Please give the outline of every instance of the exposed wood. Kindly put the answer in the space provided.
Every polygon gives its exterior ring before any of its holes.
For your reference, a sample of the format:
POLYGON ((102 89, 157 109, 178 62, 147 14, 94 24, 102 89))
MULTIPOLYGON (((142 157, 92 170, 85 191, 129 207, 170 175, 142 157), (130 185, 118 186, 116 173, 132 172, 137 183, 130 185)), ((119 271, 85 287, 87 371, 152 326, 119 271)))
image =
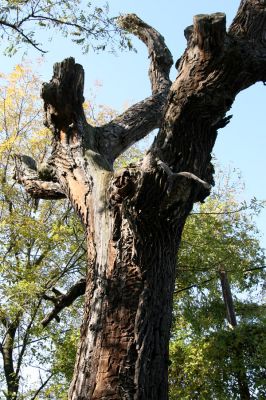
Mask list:
POLYGON ((101 147, 101 151, 107 154, 107 157, 112 161, 133 144, 144 137, 153 130, 160 127, 164 109, 171 82, 169 77, 170 69, 173 63, 172 55, 166 45, 163 37, 153 28, 144 22, 134 14, 129 14, 119 18, 119 25, 139 38, 147 46, 150 62, 149 75, 152 92, 152 96, 139 103, 135 104, 100 130, 100 135, 103 135, 105 148, 101 147))
POLYGON ((205 200, 213 183, 213 167, 211 163, 211 154, 217 135, 217 131, 230 121, 230 116, 226 115, 238 93, 256 82, 266 80, 265 20, 266 16, 265 1, 245 0, 241 4, 237 15, 230 29, 226 32, 224 14, 199 15, 194 18, 193 25, 186 29, 187 48, 177 64, 178 76, 170 88, 169 71, 172 59, 161 35, 134 15, 125 16, 119 23, 138 36, 147 46, 151 61, 150 76, 152 91, 151 97, 133 106, 123 114, 105 126, 93 128, 86 121, 82 107, 84 74, 82 67, 71 58, 55 65, 53 79, 43 89, 46 123, 53 133, 53 150, 44 170, 52 172, 50 180, 45 180, 45 173, 39 173, 34 162, 26 169, 20 164, 17 168, 17 177, 30 193, 38 193, 31 187, 35 184, 43 190, 41 182, 47 185, 48 192, 54 186, 54 192, 67 196, 86 227, 88 256, 84 317, 74 375, 68 400, 115 400, 119 399, 138 400, 167 400, 167 381, 168 347, 175 276, 176 256, 184 223, 195 202, 205 200), (158 135, 142 162, 114 173, 113 161, 121 152, 154 129, 160 127, 158 135))

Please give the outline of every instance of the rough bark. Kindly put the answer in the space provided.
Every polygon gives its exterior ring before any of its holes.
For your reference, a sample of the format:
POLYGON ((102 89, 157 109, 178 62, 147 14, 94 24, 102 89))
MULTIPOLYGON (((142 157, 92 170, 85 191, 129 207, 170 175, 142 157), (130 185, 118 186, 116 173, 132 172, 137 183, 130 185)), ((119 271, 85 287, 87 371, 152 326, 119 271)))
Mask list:
POLYGON ((88 267, 86 285, 84 318, 73 380, 69 393, 69 400, 127 399, 132 400, 164 400, 168 398, 167 385, 168 346, 175 275, 176 256, 184 223, 195 202, 204 200, 213 184, 211 154, 218 130, 231 120, 226 115, 238 93, 258 81, 266 81, 265 17, 266 1, 244 0, 241 4, 237 15, 230 29, 226 33, 224 13, 194 16, 194 24, 186 29, 187 47, 178 64, 178 76, 172 86, 168 76, 172 59, 161 35, 134 15, 124 16, 120 23, 126 29, 137 35, 148 47, 151 63, 149 74, 152 88, 152 96, 137 104, 107 125, 95 128, 87 124, 82 107, 83 97, 83 69, 71 58, 55 65, 53 78, 42 90, 45 107, 46 125, 53 131, 53 151, 46 167, 49 178, 45 177, 45 188, 35 163, 28 165, 24 158, 16 173, 20 181, 32 195, 44 198, 67 196, 87 229, 88 267), (113 172, 113 160, 126 149, 155 128, 160 128, 158 135, 142 162, 117 172, 113 172))

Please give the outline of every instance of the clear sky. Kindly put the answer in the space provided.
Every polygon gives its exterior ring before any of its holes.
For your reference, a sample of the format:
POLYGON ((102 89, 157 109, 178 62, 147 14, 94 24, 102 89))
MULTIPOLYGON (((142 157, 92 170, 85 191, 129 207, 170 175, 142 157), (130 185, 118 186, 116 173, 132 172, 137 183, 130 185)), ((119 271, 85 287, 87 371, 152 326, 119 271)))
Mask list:
MULTIPOLYGON (((49 80, 51 76, 53 63, 73 55, 80 64, 85 68, 86 80, 85 96, 98 80, 103 84, 98 95, 98 102, 108 105, 119 110, 127 103, 131 103, 142 99, 150 94, 150 88, 147 74, 148 62, 146 49, 142 43, 133 41, 139 53, 127 52, 119 53, 115 56, 106 52, 100 54, 90 53, 82 56, 81 50, 77 45, 73 45, 69 39, 63 39, 58 35, 54 34, 52 41, 49 43, 44 33, 41 38, 43 46, 50 51, 44 58, 43 63, 39 68, 44 80, 49 80)), ((230 164, 241 171, 245 185, 245 192, 241 199, 248 201, 255 196, 259 199, 266 199, 266 191, 263 172, 266 168, 266 159, 265 155, 266 143, 265 102, 266 88, 260 83, 240 94, 230 112, 234 116, 231 122, 225 129, 220 130, 214 152, 220 164, 225 165, 230 164)), ((185 46, 185 40, 183 34, 184 28, 192 24, 193 15, 201 13, 225 12, 227 16, 227 25, 231 22, 241 0, 187 0, 183 2, 176 0, 109 0, 110 14, 115 15, 132 12, 137 14, 148 23, 155 27, 165 38, 167 44, 176 60, 183 53, 185 46)), ((8 73, 16 63, 20 63, 23 54, 19 52, 15 57, 9 58, 2 56, 1 70, 8 73)), ((258 228, 266 235, 266 210, 258 217, 258 228)), ((27 58, 34 61, 41 56, 34 50, 29 50, 27 58)), ((266 236, 261 242, 266 247, 266 236)), ((173 68, 172 76, 174 80, 176 72, 173 68)), ((96 1, 99 6, 101 1, 96 1)))

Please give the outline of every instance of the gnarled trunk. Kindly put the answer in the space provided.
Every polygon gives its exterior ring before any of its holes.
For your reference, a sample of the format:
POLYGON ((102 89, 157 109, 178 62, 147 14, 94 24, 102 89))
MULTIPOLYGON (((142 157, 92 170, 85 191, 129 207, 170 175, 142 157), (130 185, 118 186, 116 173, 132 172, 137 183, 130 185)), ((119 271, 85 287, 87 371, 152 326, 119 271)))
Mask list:
POLYGON ((194 18, 194 25, 186 29, 187 49, 177 64, 178 76, 172 86, 168 74, 173 60, 161 35, 133 14, 120 18, 120 26, 136 35, 147 45, 151 62, 149 73, 152 90, 150 97, 130 108, 123 114, 104 126, 94 128, 88 125, 82 108, 83 98, 83 69, 71 58, 55 65, 53 79, 43 87, 42 96, 44 100, 46 124, 53 133, 53 151, 44 171, 39 169, 33 160, 25 156, 17 156, 16 177, 34 197, 49 199, 68 197, 87 229, 88 253, 88 268, 85 301, 85 312, 73 381, 69 393, 69 400, 123 399, 138 400, 167 400, 167 380, 168 346, 171 317, 172 298, 175 276, 175 258, 185 220, 195 202, 205 200, 213 183, 211 154, 218 130, 227 124, 231 118, 225 116, 238 93, 258 81, 266 82, 266 16, 265 1, 253 0, 242 0, 238 13, 227 33, 224 14, 199 15, 194 18), (123 151, 156 128, 160 128, 156 139, 142 161, 114 173, 113 162, 123 151))
POLYGON ((85 299, 85 314, 81 332, 81 339, 74 377, 69 394, 69 399, 166 399, 168 391, 167 371, 168 367, 168 345, 170 332, 172 304, 175 276, 177 246, 179 241, 183 223, 183 217, 178 221, 180 229, 176 229, 162 216, 146 215, 139 210, 121 207, 116 204, 97 216, 95 220, 94 239, 88 234, 89 249, 94 248, 94 256, 89 265, 87 289, 85 299))

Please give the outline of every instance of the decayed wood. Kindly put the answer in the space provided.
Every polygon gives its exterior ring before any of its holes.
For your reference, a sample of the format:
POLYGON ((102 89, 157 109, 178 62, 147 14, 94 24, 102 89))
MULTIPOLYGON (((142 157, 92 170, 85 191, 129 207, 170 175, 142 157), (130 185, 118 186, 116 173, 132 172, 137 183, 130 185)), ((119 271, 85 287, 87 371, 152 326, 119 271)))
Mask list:
MULTIPOLYGON (((168 398, 167 385, 168 346, 175 275, 175 260, 185 219, 196 201, 204 201, 213 183, 213 167, 211 163, 211 153, 219 130, 231 120, 226 114, 238 93, 258 81, 265 81, 266 50, 265 45, 265 1, 246 0, 241 2, 237 15, 230 29, 226 33, 224 13, 194 16, 193 26, 186 29, 187 47, 178 64, 178 76, 170 88, 169 71, 172 59, 161 35, 134 15, 124 16, 120 23, 137 36, 147 45, 151 61, 150 75, 152 96, 132 107, 109 124, 94 129, 86 122, 82 108, 83 96, 83 69, 71 58, 55 65, 53 79, 43 87, 42 95, 45 105, 46 123, 53 132, 53 150, 45 169, 52 172, 51 184, 56 185, 57 192, 67 195, 87 229, 88 257, 84 317, 73 380, 69 393, 69 400, 127 399, 134 400, 164 400, 168 398), (142 162, 114 173, 113 160, 129 146, 156 127, 160 127, 157 137, 142 162)), ((27 172, 18 164, 17 176, 29 192, 34 182, 40 187, 40 175, 32 164, 27 172)))

